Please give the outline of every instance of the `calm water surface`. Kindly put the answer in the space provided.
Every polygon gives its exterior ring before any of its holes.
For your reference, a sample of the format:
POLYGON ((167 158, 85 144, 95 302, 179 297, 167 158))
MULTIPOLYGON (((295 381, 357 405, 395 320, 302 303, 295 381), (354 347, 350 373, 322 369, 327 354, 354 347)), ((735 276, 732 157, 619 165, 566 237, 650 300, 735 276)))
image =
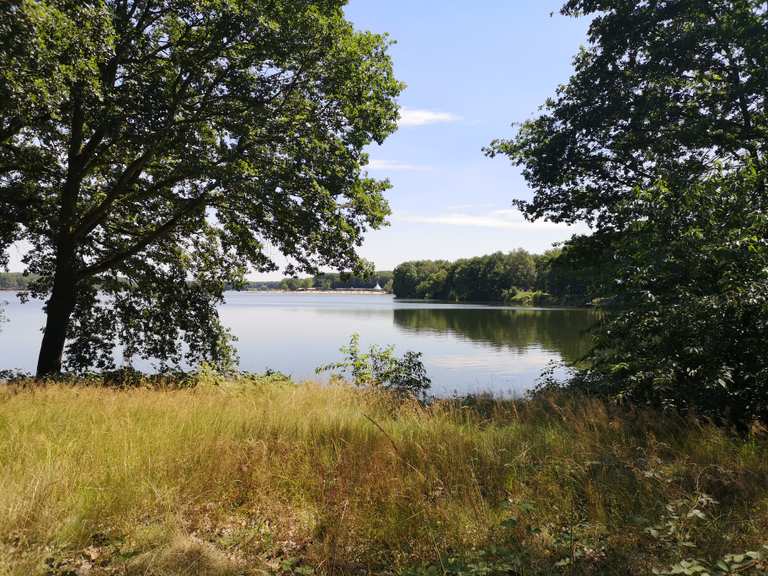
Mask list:
MULTIPOLYGON (((433 382, 432 392, 440 396, 485 391, 501 395, 519 394, 534 385, 539 374, 552 361, 579 359, 588 348, 589 340, 585 332, 598 319, 594 311, 573 309, 537 309, 393 300, 392 296, 295 293, 243 293, 231 292, 221 310, 221 318, 237 338, 241 370, 260 372, 268 368, 288 373, 297 379, 315 378, 314 368, 340 359, 339 347, 347 343, 351 334, 359 332, 362 346, 395 344, 397 352, 413 350, 422 352, 424 363, 433 382)), ((20 304, 12 292, 0 292, 0 301, 7 301, 4 311, 7 321, 0 326, 0 367, 32 371, 35 365, 43 316, 40 302, 20 304)), ((148 369, 152 366, 136 363, 137 368, 148 369)))

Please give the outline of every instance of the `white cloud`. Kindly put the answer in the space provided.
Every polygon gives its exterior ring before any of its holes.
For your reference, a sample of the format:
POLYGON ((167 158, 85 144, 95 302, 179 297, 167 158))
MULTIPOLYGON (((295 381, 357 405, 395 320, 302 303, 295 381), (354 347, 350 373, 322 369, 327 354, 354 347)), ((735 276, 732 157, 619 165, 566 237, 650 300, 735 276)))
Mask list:
POLYGON ((454 212, 468 210, 475 210, 485 208, 491 208, 498 205, 493 203, 469 203, 465 204, 458 204, 446 206, 446 210, 452 213, 454 212))
POLYGON ((462 118, 452 113, 436 111, 424 109, 415 109, 400 107, 400 118, 398 123, 400 127, 409 126, 419 126, 440 123, 449 123, 456 122, 462 118))
POLYGON ((521 230, 542 229, 567 229, 573 232, 587 232, 588 228, 584 225, 569 226, 561 223, 555 223, 542 220, 531 222, 525 220, 520 211, 513 209, 500 209, 481 214, 470 214, 459 212, 454 212, 436 215, 414 215, 410 214, 396 215, 392 218, 402 222, 466 227, 495 228, 521 230))
POLYGON ((405 163, 396 161, 376 159, 374 159, 369 162, 367 166, 369 170, 384 171, 417 172, 429 171, 433 168, 428 165, 424 165, 405 163))

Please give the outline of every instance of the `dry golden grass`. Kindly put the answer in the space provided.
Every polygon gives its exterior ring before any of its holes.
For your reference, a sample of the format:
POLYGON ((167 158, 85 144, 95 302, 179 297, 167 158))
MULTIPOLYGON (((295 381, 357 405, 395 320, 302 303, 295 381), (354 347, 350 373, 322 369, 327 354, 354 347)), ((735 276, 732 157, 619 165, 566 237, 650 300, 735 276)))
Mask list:
POLYGON ((742 439, 719 429, 652 413, 623 411, 586 398, 553 397, 524 402, 439 402, 427 407, 341 386, 296 385, 269 379, 203 383, 188 390, 114 389, 78 386, 10 387, 0 392, 0 575, 63 574, 223 575, 276 573, 393 573, 422 562, 442 565, 446 558, 504 542, 524 559, 527 573, 557 573, 556 562, 574 560, 562 573, 643 574, 683 556, 718 557, 728 552, 755 548, 768 538, 768 442, 759 432, 742 439))

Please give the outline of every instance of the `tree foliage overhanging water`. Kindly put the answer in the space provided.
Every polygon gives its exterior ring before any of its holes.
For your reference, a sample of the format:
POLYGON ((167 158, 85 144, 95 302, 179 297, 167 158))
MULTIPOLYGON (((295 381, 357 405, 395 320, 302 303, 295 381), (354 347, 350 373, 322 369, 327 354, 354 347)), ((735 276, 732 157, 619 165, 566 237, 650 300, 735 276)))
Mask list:
POLYGON ((569 0, 563 8, 564 15, 592 15, 588 45, 574 58, 575 73, 543 107, 540 116, 524 123, 512 139, 493 141, 487 153, 507 155, 520 169, 534 193, 532 200, 515 202, 527 217, 562 222, 588 221, 594 232, 570 244, 588 260, 608 262, 611 273, 601 290, 621 300, 625 311, 603 327, 589 369, 581 372, 579 381, 586 389, 737 422, 768 418, 768 355, 764 352, 768 330, 768 40, 768 5, 759 0, 708 0, 704 2, 625 2, 617 0, 569 0))

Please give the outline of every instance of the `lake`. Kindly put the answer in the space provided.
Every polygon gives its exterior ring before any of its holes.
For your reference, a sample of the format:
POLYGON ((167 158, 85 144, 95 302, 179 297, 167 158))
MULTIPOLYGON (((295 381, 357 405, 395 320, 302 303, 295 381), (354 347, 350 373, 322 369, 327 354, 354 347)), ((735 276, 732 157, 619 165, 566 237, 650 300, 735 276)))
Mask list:
MULTIPOLYGON (((552 362, 577 360, 588 350, 589 338, 585 332, 598 320, 596 311, 581 309, 545 309, 395 300, 388 295, 312 293, 229 292, 221 309, 222 320, 236 336, 241 370, 260 372, 268 368, 289 374, 296 379, 316 378, 315 367, 342 359, 339 348, 347 343, 352 333, 359 333, 362 347, 394 344, 399 354, 409 350, 422 352, 424 364, 433 383, 432 393, 439 396, 492 391, 496 395, 517 395, 534 386, 540 373, 552 362)), ((34 370, 44 315, 39 301, 21 305, 12 292, 0 292, 0 301, 7 301, 3 313, 8 321, 0 325, 0 369, 34 370)), ((152 367, 136 362, 136 368, 147 369, 152 367)))

